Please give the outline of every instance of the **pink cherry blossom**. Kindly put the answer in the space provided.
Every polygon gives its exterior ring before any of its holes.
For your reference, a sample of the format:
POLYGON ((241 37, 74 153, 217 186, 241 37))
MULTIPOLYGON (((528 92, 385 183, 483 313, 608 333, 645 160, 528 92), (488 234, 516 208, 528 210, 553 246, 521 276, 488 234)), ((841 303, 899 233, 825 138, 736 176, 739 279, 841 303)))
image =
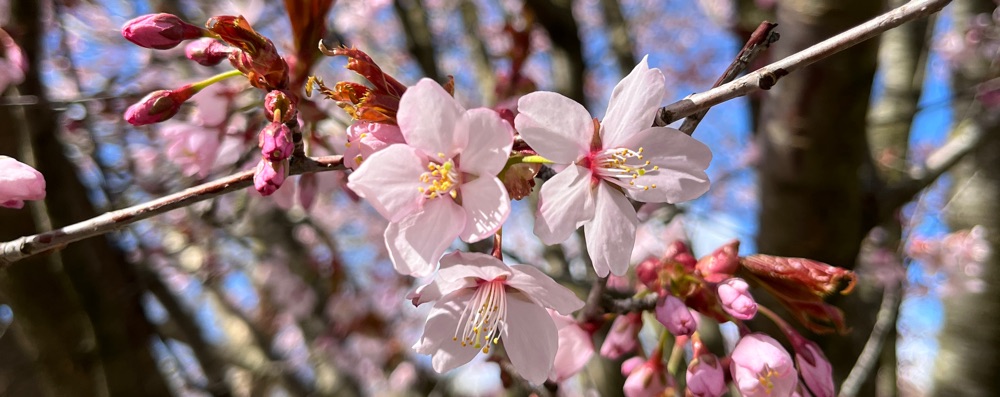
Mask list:
POLYGON ((626 379, 623 388, 624 393, 626 397, 656 397, 664 395, 668 388, 673 386, 673 379, 667 375, 666 368, 660 361, 660 357, 655 356, 634 369, 633 369, 626 379))
POLYGON ((176 123, 162 128, 160 132, 167 145, 167 157, 181 168, 182 173, 187 176, 197 175, 201 179, 209 175, 219 155, 220 141, 218 130, 182 123, 176 123))
POLYGON ((740 320, 750 320, 757 314, 757 304, 750 293, 748 284, 743 280, 739 278, 729 278, 720 283, 717 288, 718 295, 724 310, 733 317, 740 320))
POLYGON ((741 393, 746 397, 760 397, 789 396, 796 388, 798 377, 789 354, 776 340, 762 333, 753 333, 742 337, 731 354, 732 362, 730 368, 733 379, 741 393))
POLYGON ((393 125, 380 123, 375 123, 359 120, 347 128, 347 137, 346 150, 344 154, 345 165, 349 168, 356 170, 360 165, 364 159, 369 157, 376 152, 396 143, 405 143, 405 140, 399 127, 393 125))
POLYGON ((630 352, 636 348, 638 342, 637 335, 642 326, 642 321, 640 313, 629 313, 627 314, 619 315, 612 324, 610 329, 602 345, 600 352, 601 356, 611 359, 617 359, 623 355, 630 352))
POLYGON ((686 305, 678 298, 672 295, 667 295, 657 303, 655 312, 657 320, 661 323, 673 334, 677 336, 685 335, 689 336, 697 330, 698 322, 686 305))
POLYGON ((686 382, 689 395, 697 397, 719 397, 727 391, 723 368, 719 361, 718 357, 710 353, 706 353, 692 360, 688 367, 686 374, 686 382))
POLYGON ((832 371, 832 366, 817 344, 804 338, 793 329, 789 327, 785 327, 785 331, 791 341, 796 354, 795 359, 797 365, 803 381, 815 397, 831 397, 835 395, 835 389, 832 371))
POLYGON ((24 206, 24 200, 41 200, 45 198, 46 192, 46 184, 42 174, 33 168, 10 157, 0 155, 0 207, 20 209, 24 206))
POLYGON ((439 258, 457 236, 468 242, 481 241, 496 232, 510 213, 510 200, 502 183, 496 176, 505 165, 513 142, 513 130, 495 111, 484 108, 465 110, 441 86, 429 79, 423 79, 405 92, 401 99, 397 119, 405 144, 391 145, 372 155, 349 177, 348 187, 365 199, 390 222, 385 232, 386 247, 397 271, 406 275, 424 276, 432 273, 439 258))
POLYGON ((636 212, 627 198, 645 202, 680 202, 694 199, 708 190, 709 182, 705 171, 713 155, 705 145, 677 130, 664 127, 650 127, 664 95, 664 77, 659 69, 649 68, 645 58, 614 88, 605 117, 597 132, 591 116, 583 106, 559 94, 551 92, 536 92, 520 97, 515 125, 520 134, 537 153, 557 164, 569 165, 542 186, 534 232, 547 245, 562 243, 578 227, 583 226, 590 255, 597 274, 602 277, 610 274, 623 275, 627 271, 638 223, 636 212))
POLYGON ((557 352, 559 340, 556 325, 545 309, 550 308, 561 314, 567 315, 583 307, 583 302, 569 290, 554 281, 535 267, 527 265, 507 265, 492 256, 478 253, 455 252, 440 258, 441 268, 432 282, 433 286, 422 288, 415 303, 435 301, 419 341, 412 347, 419 353, 432 355, 432 365, 435 371, 442 373, 467 363, 480 352, 488 353, 491 345, 496 344, 501 340, 512 365, 522 377, 535 384, 543 382, 551 371, 557 352))
POLYGON ((558 332, 558 347, 553 366, 548 378, 557 383, 562 382, 576 374, 587 364, 594 354, 594 344, 590 333, 581 328, 574 318, 549 310, 550 315, 556 325, 558 332))

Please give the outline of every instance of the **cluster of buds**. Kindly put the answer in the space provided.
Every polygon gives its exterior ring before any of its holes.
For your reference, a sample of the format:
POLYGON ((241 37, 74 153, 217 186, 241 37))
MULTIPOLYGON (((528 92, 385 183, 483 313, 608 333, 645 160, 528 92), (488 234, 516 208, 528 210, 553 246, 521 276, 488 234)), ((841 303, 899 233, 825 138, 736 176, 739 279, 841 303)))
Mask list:
POLYGON ((292 130, 287 124, 296 123, 296 109, 293 97, 280 90, 272 90, 265 97, 264 103, 265 113, 270 121, 261 131, 258 139, 262 157, 257 166, 254 178, 254 184, 257 191, 266 196, 274 193, 283 183, 288 174, 289 160, 293 154, 295 147, 292 130))
POLYGON ((243 16, 215 16, 206 21, 206 29, 194 26, 173 15, 163 13, 142 16, 127 22, 122 29, 122 35, 130 41, 145 48, 160 49, 172 48, 187 40, 194 40, 185 47, 185 57, 204 66, 215 66, 227 58, 236 70, 221 74, 201 82, 186 85, 180 89, 155 91, 127 109, 124 117, 129 123, 138 126, 162 122, 176 115, 184 103, 200 90, 225 78, 241 75, 245 76, 251 85, 266 91, 264 110, 269 123, 260 131, 258 142, 262 156, 255 169, 254 186, 263 195, 270 195, 280 188, 289 173, 289 160, 295 151, 294 132, 297 127, 296 107, 297 97, 289 91, 289 67, 270 40, 255 31, 243 16))

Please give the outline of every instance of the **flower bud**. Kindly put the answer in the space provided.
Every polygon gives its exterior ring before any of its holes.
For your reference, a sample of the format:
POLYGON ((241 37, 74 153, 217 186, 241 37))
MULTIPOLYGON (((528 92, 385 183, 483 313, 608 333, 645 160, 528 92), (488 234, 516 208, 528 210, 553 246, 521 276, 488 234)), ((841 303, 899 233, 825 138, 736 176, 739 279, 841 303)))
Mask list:
POLYGON ((743 280, 739 278, 729 278, 718 285, 717 290, 718 295, 724 310, 733 317, 740 320, 749 320, 753 318, 757 311, 757 305, 749 291, 749 285, 743 280))
POLYGON ((623 391, 626 397, 652 397, 666 395, 668 388, 672 387, 673 378, 666 375, 666 370, 662 363, 658 362, 658 357, 647 361, 640 365, 632 371, 627 378, 623 387, 623 391))
POLYGON ((638 281, 651 290, 656 291, 661 289, 660 274, 663 264, 660 259, 650 257, 639 263, 636 267, 636 274, 638 281))
POLYGON ((125 113, 125 120, 132 125, 137 126, 141 126, 161 122, 169 119, 176 115, 183 103, 189 99, 196 92, 190 84, 177 90, 158 90, 150 93, 138 102, 129 107, 125 113))
POLYGON ((212 66, 217 65, 228 58, 232 48, 212 38, 201 38, 186 45, 185 50, 185 56, 189 59, 198 63, 204 66, 212 66))
POLYGON ((203 37, 203 29, 197 26, 186 23, 173 14, 160 13, 144 15, 126 22, 121 29, 122 36, 131 42, 142 47, 163 50, 173 48, 183 41, 203 37))
POLYGON ((19 209, 23 207, 25 200, 41 200, 45 198, 46 192, 46 183, 42 174, 33 168, 10 157, 0 155, 0 201, 0 207, 19 209))
POLYGON ((272 161, 284 160, 292 156, 294 145, 292 141, 292 132, 286 125, 279 123, 270 123, 259 133, 259 145, 261 152, 265 159, 272 161))
POLYGON ((730 368, 734 382, 743 396, 752 397, 790 396, 796 388, 798 381, 798 377, 789 354, 778 342, 769 336, 759 333, 753 333, 743 337, 737 344, 731 355, 731 363, 730 368))
POLYGON ((689 395, 697 397, 716 397, 720 396, 727 391, 723 369, 717 357, 711 353, 707 353, 695 358, 689 365, 686 374, 686 381, 689 395))
POLYGON ((831 365, 817 344, 804 338, 792 329, 786 330, 796 353, 795 360, 802 378, 805 384, 815 397, 831 397, 835 395, 835 390, 831 365))
POLYGON ((269 196, 279 189, 284 182, 288 175, 288 160, 274 161, 269 161, 266 159, 261 159, 256 167, 254 175, 254 188, 263 196, 269 196))
POLYGON ((637 313, 627 313, 629 314, 619 315, 612 324, 607 336, 602 345, 600 352, 601 356, 611 359, 616 359, 629 352, 635 349, 637 345, 637 335, 642 325, 641 316, 637 313))
POLYGON ((739 241, 733 240, 725 245, 716 249, 713 253, 700 259, 696 264, 696 268, 707 281, 712 282, 718 282, 732 276, 739 268, 739 264, 740 260, 738 255, 739 241))
POLYGON ((676 240, 669 245, 664 256, 664 260, 667 262, 673 262, 680 263, 687 270, 693 270, 696 264, 696 260, 687 245, 687 244, 680 240, 676 240))
POLYGON ((265 115, 269 121, 286 123, 294 120, 296 109, 294 99, 281 90, 272 90, 265 96, 264 103, 265 115), (280 120, 275 119, 275 114, 280 114, 280 120))
POLYGON ((656 318, 661 323, 673 334, 677 336, 685 335, 686 336, 692 335, 697 329, 698 325, 697 321, 688 309, 686 305, 678 298, 672 295, 667 295, 659 301, 656 307, 656 318))

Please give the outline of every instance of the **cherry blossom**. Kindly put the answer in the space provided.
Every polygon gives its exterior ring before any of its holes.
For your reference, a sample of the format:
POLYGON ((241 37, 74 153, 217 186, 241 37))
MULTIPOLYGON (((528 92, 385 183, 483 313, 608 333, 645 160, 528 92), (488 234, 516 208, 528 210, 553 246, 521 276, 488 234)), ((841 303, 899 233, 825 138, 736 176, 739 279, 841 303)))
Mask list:
POLYGON ((754 333, 745 336, 738 342, 731 355, 732 360, 731 369, 733 379, 743 396, 749 397, 766 396, 784 396, 791 395, 797 384, 798 377, 789 354, 776 340, 762 333, 754 333))
POLYGON ((344 153, 344 161, 346 166, 352 169, 357 169, 365 158, 369 157, 376 152, 396 143, 405 143, 404 139, 399 127, 389 124, 369 122, 362 120, 358 120, 346 129, 347 137, 346 149, 344 153))
POLYGON ((594 345, 590 333, 580 327, 576 320, 571 317, 549 310, 551 316, 556 325, 558 332, 558 348, 553 366, 548 378, 553 381, 559 383, 571 377, 580 371, 594 355, 594 345))
POLYGON ((689 395, 697 397, 717 397, 723 395, 726 390, 726 385, 723 367, 716 356, 710 353, 706 353, 697 357, 691 361, 686 372, 686 381, 689 395))
POLYGON ((483 108, 466 110, 439 85, 431 80, 423 79, 403 94, 396 118, 406 143, 392 145, 371 155, 349 178, 348 186, 391 222, 384 233, 390 257, 397 271, 406 275, 425 276, 433 272, 437 261, 457 236, 468 242, 480 241, 495 233, 510 213, 510 200, 502 183, 496 176, 505 165, 513 142, 513 132, 494 110, 483 108))
POLYGON ((435 371, 442 373, 467 363, 480 352, 489 353, 490 346, 503 341, 504 349, 517 372, 531 383, 540 384, 548 376, 555 360, 559 341, 557 327, 545 308, 567 315, 583 307, 583 302, 568 289, 560 285, 536 268, 528 265, 507 265, 488 254, 455 252, 440 258, 441 268, 432 282, 418 291, 414 303, 435 301, 420 339, 413 347, 419 353, 432 355, 432 365, 435 371))
POLYGON ((0 155, 0 207, 20 209, 24 206, 24 200, 41 200, 45 198, 46 190, 46 184, 42 174, 33 168, 10 157, 0 155))
POLYGON ((683 301, 672 295, 667 295, 658 302, 655 312, 657 320, 661 323, 673 334, 677 336, 689 336, 697 330, 698 325, 697 321, 683 301))
POLYGON ((622 275, 626 272, 635 237, 638 220, 629 198, 645 202, 681 202, 697 198, 708 190, 709 181, 705 171, 711 160, 712 154, 705 145, 678 130, 664 127, 650 127, 664 94, 664 77, 659 69, 649 68, 645 57, 614 89, 605 118, 599 128, 583 105, 554 92, 536 92, 521 97, 518 102, 519 113, 515 119, 516 128, 527 143, 540 155, 557 164, 569 165, 542 186, 534 232, 543 242, 550 245, 564 242, 575 229, 583 225, 588 249, 598 276, 622 275))

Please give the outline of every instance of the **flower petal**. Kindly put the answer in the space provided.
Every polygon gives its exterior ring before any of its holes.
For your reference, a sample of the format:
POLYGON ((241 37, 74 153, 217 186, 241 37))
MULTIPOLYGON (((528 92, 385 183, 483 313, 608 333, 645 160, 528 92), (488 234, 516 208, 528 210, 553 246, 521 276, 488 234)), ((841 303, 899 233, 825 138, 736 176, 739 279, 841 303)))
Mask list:
MULTIPOLYGON (((439 300, 444 296, 464 288, 474 286, 476 282, 475 279, 466 279, 444 280, 439 277, 435 277, 425 284, 420 286, 408 294, 406 299, 410 300, 415 307, 425 303, 439 300)), ((441 259, 442 264, 447 256, 441 259)))
POLYGON ((645 130, 627 140, 625 147, 634 149, 643 148, 644 160, 649 160, 651 165, 659 166, 659 170, 649 172, 635 180, 636 184, 649 186, 655 184, 657 188, 648 190, 634 189, 627 190, 631 196, 641 202, 666 202, 675 203, 691 200, 700 196, 708 190, 710 183, 705 171, 711 162, 712 154, 708 147, 699 141, 675 129, 664 127, 653 127, 645 130))
POLYGON ((572 232, 594 217, 594 193, 591 187, 591 174, 589 170, 574 164, 569 166, 548 181, 543 184, 539 194, 539 209, 535 220, 534 233, 547 245, 557 244, 566 240, 572 232))
POLYGON ((490 255, 479 253, 455 251, 441 258, 441 267, 436 277, 447 282, 452 282, 464 279, 471 278, 487 281, 491 281, 499 277, 512 275, 511 269, 504 263, 490 255))
POLYGON ((524 295, 517 292, 507 293, 507 316, 508 326, 504 328, 502 336, 504 347, 513 365, 520 375, 533 384, 540 384, 544 382, 552 367, 558 347, 558 333, 553 321, 545 309, 532 302, 524 295))
POLYGON ((482 240, 494 234, 502 225, 509 215, 511 208, 510 200, 503 184, 498 178, 490 176, 484 176, 460 186, 462 205, 466 213, 466 223, 461 235, 462 240, 469 242, 474 242, 482 240))
POLYGON ((421 338, 412 348, 420 354, 433 354, 432 365, 436 372, 443 373, 451 370, 468 362, 477 355, 479 349, 461 346, 459 342, 452 340, 462 313, 471 298, 472 290, 461 290, 436 303, 430 312, 421 338))
POLYGON ((515 119, 515 127, 522 137, 538 154, 558 164, 570 164, 590 151, 590 143, 593 137, 593 121, 588 111, 580 104, 560 94, 545 91, 529 93, 518 100, 518 114, 515 119))
POLYGON ((428 155, 434 156, 443 152, 447 158, 453 158, 462 148, 466 147, 468 139, 467 131, 456 129, 457 122, 466 110, 437 83, 430 79, 424 78, 415 85, 409 88, 401 97, 396 119, 407 144, 421 150, 428 155))
POLYGON ((595 212, 593 220, 584 226, 587 248, 597 275, 601 277, 606 277, 609 271, 613 274, 620 276, 627 272, 632 249, 634 245, 636 229, 638 224, 636 213, 630 202, 621 192, 602 182, 598 186, 595 202, 595 212))
POLYGON ((464 172, 482 176, 495 176, 502 170, 509 156, 513 141, 513 130, 509 123, 502 120, 497 112, 491 109, 482 108, 468 110, 459 120, 456 129, 466 131, 468 136, 468 144, 462 152, 459 168, 464 172))
POLYGON ((358 169, 349 175, 347 186, 360 196, 364 198, 383 216, 391 222, 397 222, 418 210, 424 195, 418 190, 427 184, 420 181, 420 177, 426 170, 427 161, 416 149, 403 145, 392 145, 366 159, 358 169))
POLYGON ((432 274, 443 253, 460 233, 465 222, 465 215, 461 207, 448 198, 431 199, 424 205, 423 210, 415 213, 397 222, 391 222, 385 232, 386 247, 395 269, 401 274, 422 277, 432 274))
POLYGON ((535 302, 544 307, 553 309, 562 314, 567 315, 583 307, 584 303, 572 291, 558 283, 538 269, 530 265, 511 265, 512 272, 511 277, 507 280, 506 285, 521 291, 535 302))
POLYGON ((653 122, 654 116, 664 96, 664 76, 659 69, 648 67, 647 56, 624 78, 615 87, 610 98, 608 108, 602 123, 602 148, 622 147, 619 145, 630 136, 648 128, 653 122))

